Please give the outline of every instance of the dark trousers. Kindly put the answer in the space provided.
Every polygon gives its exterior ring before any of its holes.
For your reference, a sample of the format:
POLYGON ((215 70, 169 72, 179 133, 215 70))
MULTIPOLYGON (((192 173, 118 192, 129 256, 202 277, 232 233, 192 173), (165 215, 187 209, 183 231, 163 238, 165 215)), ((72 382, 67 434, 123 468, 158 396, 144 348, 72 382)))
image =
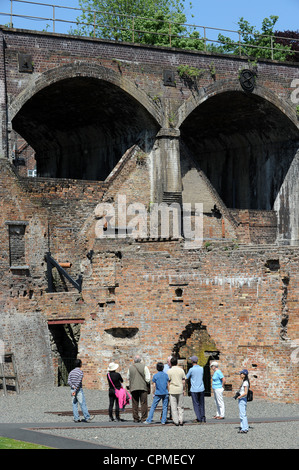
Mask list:
POLYGON ((119 414, 119 403, 118 399, 115 395, 115 391, 109 390, 109 416, 112 420, 113 418, 113 407, 115 402, 115 411, 116 419, 119 419, 120 415, 119 414))
POLYGON ((205 392, 191 392, 191 394, 193 405, 197 420, 200 422, 204 422, 206 421, 205 412, 204 393, 205 392))
POLYGON ((147 396, 148 395, 147 391, 141 390, 135 390, 131 392, 132 396, 132 408, 133 420, 136 422, 142 420, 140 421, 145 421, 148 415, 148 411, 147 396), (139 403, 140 401, 141 413, 141 420, 139 417, 139 403))

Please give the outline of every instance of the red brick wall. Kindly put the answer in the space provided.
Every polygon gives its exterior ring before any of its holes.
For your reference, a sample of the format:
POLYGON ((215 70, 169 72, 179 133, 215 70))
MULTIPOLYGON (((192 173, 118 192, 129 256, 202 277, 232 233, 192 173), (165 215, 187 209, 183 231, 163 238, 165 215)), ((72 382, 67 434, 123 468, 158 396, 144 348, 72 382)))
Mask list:
MULTIPOLYGON (((27 377, 33 377, 36 385, 54 382, 49 339, 46 326, 49 320, 83 320, 79 344, 79 355, 84 362, 85 386, 94 388, 107 388, 105 375, 109 361, 114 360, 120 363, 120 370, 124 375, 135 354, 141 353, 153 374, 157 360, 165 360, 174 349, 182 358, 191 355, 202 329, 208 336, 200 350, 206 358, 212 347, 219 353, 219 363, 234 391, 239 382, 238 371, 246 366, 249 370, 255 396, 273 400, 298 401, 298 364, 292 355, 299 333, 298 317, 299 269, 298 247, 271 246, 271 218, 257 213, 253 223, 248 213, 238 214, 241 223, 239 233, 228 213, 224 213, 222 219, 204 217, 204 237, 217 239, 196 250, 186 250, 183 240, 96 240, 94 209, 102 199, 115 201, 118 194, 126 195, 128 204, 134 202, 151 203, 148 165, 136 165, 136 155, 127 161, 110 183, 39 179, 31 180, 17 178, 7 161, 1 161, 0 268, 1 304, 0 337, 4 340, 7 351, 15 352, 22 389, 33 386, 27 377), (45 253, 50 250, 55 260, 73 263, 69 271, 74 278, 83 273, 83 289, 81 295, 67 283, 68 292, 47 294, 45 253), (28 269, 12 270, 9 263, 9 241, 7 221, 23 221, 27 223, 25 234, 25 259, 28 269), (258 237, 260 226, 266 220, 270 229, 261 246, 247 245, 258 237), (86 256, 91 249, 94 253, 91 262, 86 256), (182 289, 182 295, 178 296, 177 288, 182 289)), ((6 41, 5 61, 7 85, 11 118, 24 101, 22 91, 27 90, 29 95, 59 78, 74 74, 100 71, 108 80, 114 80, 150 107, 150 111, 159 123, 163 122, 161 110, 153 98, 160 92, 163 68, 176 70, 180 62, 207 69, 212 60, 215 64, 217 79, 216 85, 208 72, 201 77, 200 85, 209 94, 228 86, 238 87, 238 70, 248 62, 243 59, 158 49, 102 42, 97 40, 67 38, 54 35, 25 33, 4 28, 1 33, 6 41), (18 73, 17 55, 19 51, 33 54, 34 74, 18 73)), ((258 91, 261 95, 266 86, 269 97, 279 105, 284 98, 286 113, 293 114, 289 97, 291 79, 297 74, 295 65, 275 64, 265 61, 259 64, 258 91)), ((173 112, 185 103, 177 117, 178 121, 188 114, 205 95, 192 96, 192 92, 176 74, 177 88, 163 88, 164 96, 172 100, 173 112)), ((5 77, 1 64, 0 77, 5 77)))
MULTIPOLYGON (((106 289, 98 306, 86 284, 82 297, 89 313, 82 328, 81 355, 91 366, 85 380, 91 386, 95 384, 94 368, 99 374, 99 387, 105 386, 105 370, 112 359, 119 361, 123 374, 135 353, 141 353, 154 373, 156 361, 166 359, 176 346, 187 325, 200 323, 207 332, 219 353, 219 360, 228 382, 235 390, 238 383, 238 371, 245 367, 249 369, 253 388, 258 396, 292 401, 297 399, 298 389, 296 381, 299 366, 291 361, 291 340, 295 340, 298 335, 296 320, 298 313, 298 304, 288 300, 293 295, 298 296, 298 261, 295 256, 296 250, 283 248, 273 250, 227 247, 219 245, 208 251, 203 249, 193 253, 183 251, 178 242, 127 244, 108 243, 111 251, 121 250, 122 259, 114 259, 117 274, 115 278, 115 293, 112 297, 106 289), (280 340, 282 312, 282 279, 287 265, 289 275, 287 305, 289 305, 289 319, 286 339, 280 340), (138 328, 138 334, 132 339, 113 338, 104 331, 120 327, 138 328), (279 271, 271 272, 266 268, 267 260, 273 258, 281 260, 279 271), (183 290, 182 298, 177 298, 175 290, 179 287, 183 290), (273 378, 280 375, 277 388, 273 387, 273 378), (291 375, 289 383, 287 369, 291 375)), ((96 242, 93 269, 99 271, 98 263, 107 270, 107 257, 97 255, 97 250, 105 254, 105 242, 96 242)), ((190 355, 194 352, 191 335, 187 350, 190 355)), ((183 343, 183 358, 189 358, 183 343)), ((211 350, 211 345, 206 345, 207 352, 211 350)))
MULTIPOLYGON (((239 369, 248 367, 256 396, 279 400, 294 401, 298 399, 298 365, 291 358, 295 341, 298 337, 298 251, 296 247, 247 246, 229 242, 215 242, 196 250, 185 250, 183 241, 135 241, 129 238, 121 240, 94 239, 95 219, 93 213, 95 203, 88 202, 91 193, 98 185, 87 182, 87 191, 82 191, 84 184, 70 185, 67 191, 58 182, 36 181, 34 193, 31 180, 27 184, 17 179, 5 163, 1 172, 2 228, 7 220, 26 220, 26 261, 30 269, 24 272, 12 272, 9 267, 8 229, 1 230, 1 303, 2 307, 1 332, 8 349, 14 349, 22 378, 25 357, 30 357, 30 363, 38 368, 37 383, 49 382, 52 369, 48 362, 48 374, 44 375, 44 362, 50 360, 49 344, 45 330, 46 320, 83 320, 79 344, 79 355, 84 362, 85 386, 95 388, 106 388, 105 374, 109 362, 116 359, 123 375, 136 353, 141 353, 153 374, 157 360, 164 360, 174 350, 183 358, 192 354, 198 329, 204 329, 210 338, 208 344, 201 347, 203 351, 211 351, 211 342, 219 353, 219 362, 233 391, 237 386, 239 369), (56 237, 60 224, 65 227, 59 239, 51 238, 52 254, 56 259, 64 254, 62 261, 71 261, 74 277, 83 271, 83 289, 81 295, 69 285, 69 292, 47 294, 46 270, 44 255, 48 248, 47 233, 47 222, 56 217, 56 237), (281 322, 287 306, 288 318, 287 329, 281 340, 281 322), (197 325, 186 342, 183 332, 197 325), (21 329, 24 323, 31 326, 29 337, 21 329), (95 251, 91 262, 85 257, 88 249, 95 251), (58 195, 49 190, 57 184, 58 195), (71 237, 67 228, 75 227, 71 237), (175 291, 182 288, 181 297, 175 291), (44 184, 49 191, 41 191, 44 184), (22 341, 25 334, 26 346, 22 341)), ((139 182, 144 180, 145 169, 131 164, 132 169, 124 185, 117 186, 127 194, 128 202, 133 200, 135 187, 139 189, 139 182)), ((26 386, 25 377, 21 384, 26 386)))

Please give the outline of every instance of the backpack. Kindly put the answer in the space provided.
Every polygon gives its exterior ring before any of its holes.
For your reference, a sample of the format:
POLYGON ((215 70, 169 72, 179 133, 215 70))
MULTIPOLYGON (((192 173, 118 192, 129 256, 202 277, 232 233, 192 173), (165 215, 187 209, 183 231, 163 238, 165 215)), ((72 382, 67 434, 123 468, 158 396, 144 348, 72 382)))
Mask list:
POLYGON ((248 402, 253 401, 253 394, 252 390, 248 389, 247 398, 247 400, 248 402))

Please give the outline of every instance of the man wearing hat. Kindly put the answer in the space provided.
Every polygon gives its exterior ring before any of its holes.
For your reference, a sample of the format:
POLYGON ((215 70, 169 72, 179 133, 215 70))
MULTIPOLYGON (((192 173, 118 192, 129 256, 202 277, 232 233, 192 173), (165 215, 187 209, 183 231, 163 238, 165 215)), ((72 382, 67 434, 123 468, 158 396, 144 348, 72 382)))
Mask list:
POLYGON ((218 367, 218 363, 214 360, 210 365, 211 368, 213 373, 212 378, 212 388, 214 393, 214 397, 217 410, 216 415, 213 417, 216 419, 224 419, 225 415, 225 408, 224 404, 223 395, 225 380, 224 376, 220 369, 218 367))
POLYGON ((119 390, 122 386, 123 381, 122 376, 116 371, 119 366, 116 362, 111 362, 108 367, 107 380, 108 380, 109 388, 109 421, 114 421, 113 414, 113 407, 115 402, 115 413, 117 421, 121 421, 120 416, 119 405, 119 401, 115 394, 115 389, 119 390))
POLYGON ((205 412, 204 393, 205 387, 204 389, 203 376, 203 367, 198 365, 198 356, 192 356, 189 358, 192 363, 192 367, 189 370, 187 374, 186 379, 190 379, 191 383, 191 387, 190 389, 193 405, 194 411, 196 415, 196 419, 195 422, 202 423, 206 422, 205 412))

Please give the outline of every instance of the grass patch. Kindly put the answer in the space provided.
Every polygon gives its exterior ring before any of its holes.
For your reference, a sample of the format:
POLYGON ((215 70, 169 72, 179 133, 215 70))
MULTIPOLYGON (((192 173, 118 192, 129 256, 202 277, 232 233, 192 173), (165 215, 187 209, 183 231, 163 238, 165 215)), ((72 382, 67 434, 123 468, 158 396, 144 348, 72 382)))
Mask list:
POLYGON ((48 447, 31 443, 16 440, 0 436, 0 449, 50 449, 50 447, 48 447))

